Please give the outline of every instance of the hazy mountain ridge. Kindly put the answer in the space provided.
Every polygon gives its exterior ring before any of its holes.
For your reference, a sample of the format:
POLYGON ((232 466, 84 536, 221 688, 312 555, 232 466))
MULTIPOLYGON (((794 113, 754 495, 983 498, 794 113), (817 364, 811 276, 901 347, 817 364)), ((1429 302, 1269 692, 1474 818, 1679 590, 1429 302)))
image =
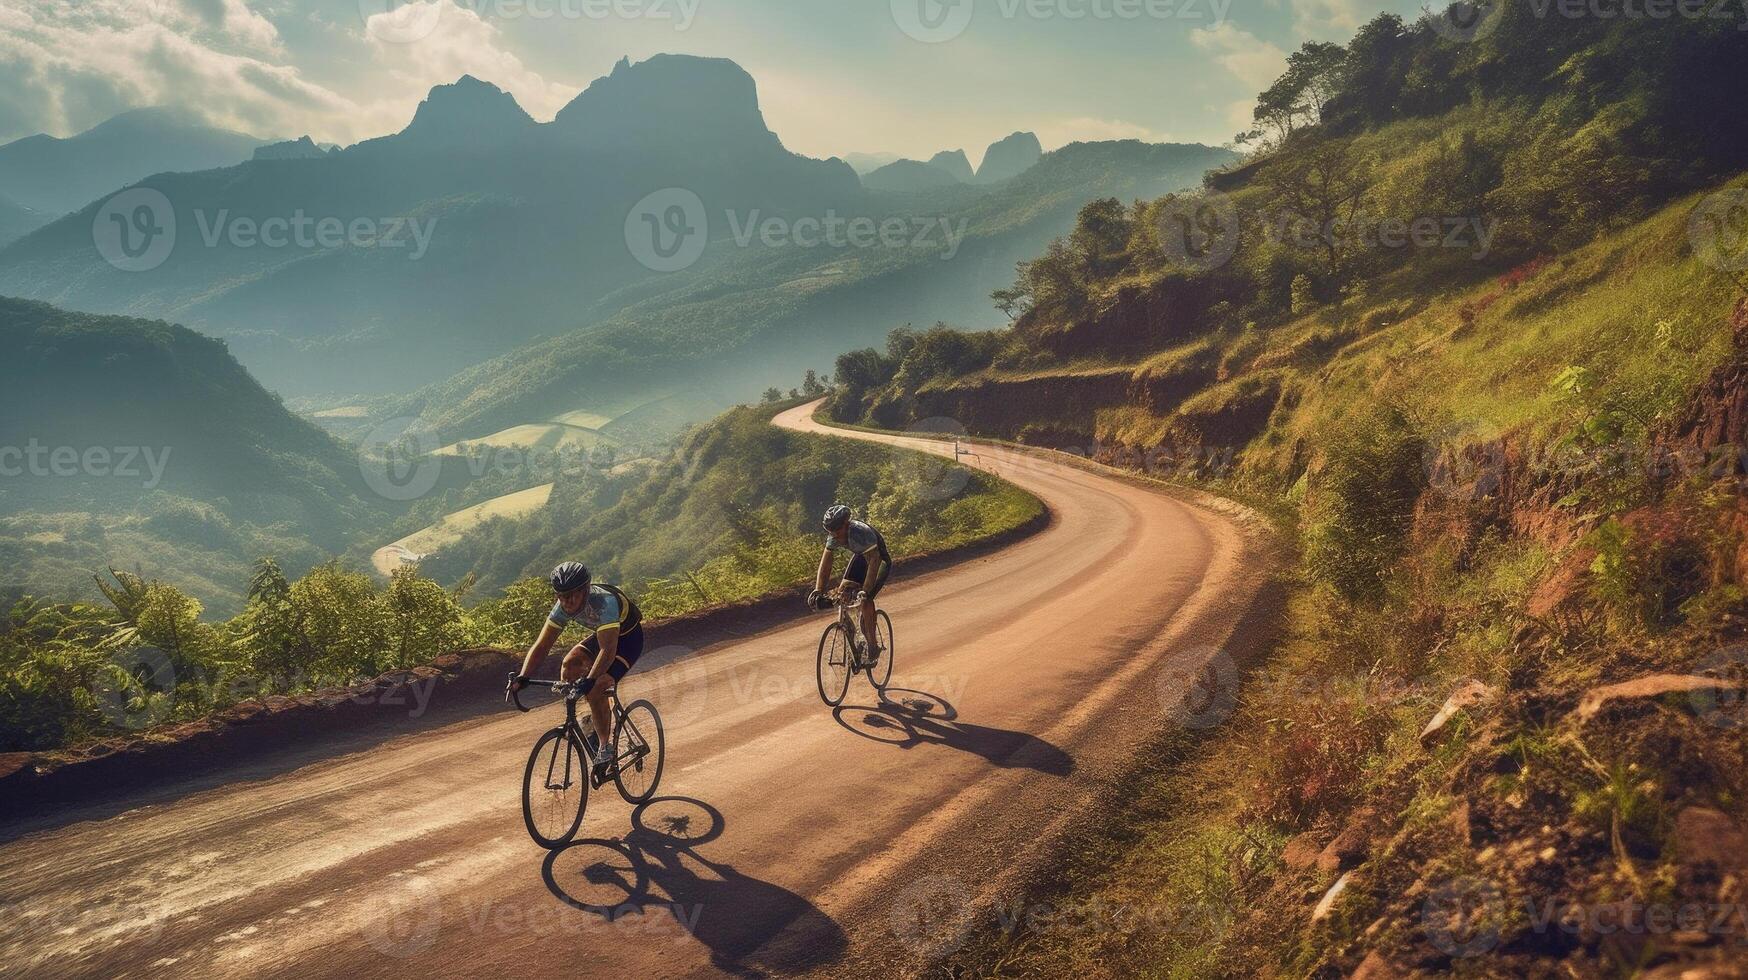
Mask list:
POLYGON ((1162 145, 1122 141, 1071 144, 1047 155, 1034 168, 990 191, 962 188, 963 197, 942 216, 965 234, 953 258, 942 262, 943 249, 746 249, 712 246, 693 273, 664 280, 666 287, 626 301, 622 310, 594 325, 530 344, 403 397, 384 399, 378 414, 417 414, 452 437, 473 436, 585 406, 590 397, 617 397, 624 391, 669 382, 714 387, 730 402, 812 367, 824 367, 840 350, 881 338, 894 325, 943 319, 971 326, 996 326, 1002 321, 987 299, 990 290, 1011 284, 1013 265, 1073 226, 1074 215, 1089 197, 1155 195, 1198 185, 1206 172, 1235 160, 1231 151, 1196 145, 1162 145))
POLYGON ((65 214, 157 172, 206 170, 247 161, 256 148, 274 141, 207 126, 189 112, 166 108, 147 108, 124 113, 82 133, 65 139, 39 134, 0 146, 0 189, 17 204, 53 215, 65 214))
POLYGON ((232 339, 260 377, 277 387, 379 388, 441 376, 537 333, 577 326, 604 294, 653 275, 627 252, 622 219, 639 199, 664 188, 686 188, 714 211, 772 214, 855 210, 864 193, 849 165, 790 154, 764 125, 751 78, 727 60, 663 56, 635 65, 622 62, 546 124, 535 124, 505 92, 470 77, 434 90, 405 130, 318 158, 256 161, 213 172, 159 175, 147 183, 174 202, 177 246, 160 267, 136 275, 109 267, 90 240, 95 204, 0 252, 0 290, 82 309, 168 317, 232 339), (301 217, 373 220, 385 228, 419 229, 401 220, 418 216, 430 232, 427 252, 411 247, 236 247, 225 232, 241 220, 301 217), (395 371, 385 374, 370 362, 384 356, 396 358, 395 371), (631 127, 625 119, 648 115, 649 123, 631 127))

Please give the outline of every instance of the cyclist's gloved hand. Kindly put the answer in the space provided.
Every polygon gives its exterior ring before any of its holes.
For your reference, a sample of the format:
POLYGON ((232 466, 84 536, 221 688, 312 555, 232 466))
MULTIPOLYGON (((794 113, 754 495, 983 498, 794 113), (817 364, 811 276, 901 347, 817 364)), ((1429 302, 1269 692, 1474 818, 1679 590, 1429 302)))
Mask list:
POLYGON ((507 703, 513 700, 514 695, 524 689, 527 683, 528 677, 515 673, 511 673, 507 681, 505 699, 507 703))
POLYGON ((589 678, 583 678, 577 685, 579 696, 587 697, 595 684, 595 679, 589 678))

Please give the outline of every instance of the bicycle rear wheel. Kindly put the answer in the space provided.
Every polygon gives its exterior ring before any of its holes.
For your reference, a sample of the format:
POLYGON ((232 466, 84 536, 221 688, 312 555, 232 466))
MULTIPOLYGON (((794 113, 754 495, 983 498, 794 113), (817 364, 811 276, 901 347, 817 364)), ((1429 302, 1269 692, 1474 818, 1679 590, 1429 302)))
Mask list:
POLYGON ((854 652, 850 637, 839 624, 834 623, 827 627, 821 638, 816 663, 816 677, 821 698, 828 706, 837 707, 843 703, 853 671, 852 660, 854 652))
POLYGON ((891 679, 894 653, 892 623, 884 609, 877 611, 876 631, 878 644, 881 648, 880 659, 869 672, 870 682, 879 690, 884 691, 891 679))
POLYGON ((525 772, 522 799, 526 827, 535 842, 548 849, 561 847, 572 839, 582 823, 589 789, 589 763, 582 748, 563 726, 546 732, 537 743, 529 758, 525 772))
POLYGON ((665 741, 660 717, 653 705, 646 700, 639 700, 625 707, 614 735, 615 783, 622 798, 633 805, 645 803, 655 796, 665 761, 665 741))

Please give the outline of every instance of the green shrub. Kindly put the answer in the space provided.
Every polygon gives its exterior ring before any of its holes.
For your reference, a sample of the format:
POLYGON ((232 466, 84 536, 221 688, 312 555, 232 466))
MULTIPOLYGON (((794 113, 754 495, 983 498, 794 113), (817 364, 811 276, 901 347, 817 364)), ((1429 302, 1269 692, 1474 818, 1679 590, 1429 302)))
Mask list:
POLYGON ((1425 441, 1400 408, 1373 406, 1358 413, 1329 433, 1320 470, 1314 473, 1306 499, 1306 564, 1313 576, 1350 601, 1377 599, 1382 595, 1385 576, 1404 548, 1416 501, 1425 486, 1425 441))

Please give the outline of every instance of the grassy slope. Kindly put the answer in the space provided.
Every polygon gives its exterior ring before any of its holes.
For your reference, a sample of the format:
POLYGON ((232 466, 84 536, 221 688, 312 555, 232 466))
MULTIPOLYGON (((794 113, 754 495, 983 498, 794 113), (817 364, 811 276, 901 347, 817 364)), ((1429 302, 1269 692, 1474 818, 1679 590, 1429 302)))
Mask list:
MULTIPOLYGON (((1569 638, 1530 645, 1522 639, 1530 595, 1608 513, 1612 498, 1596 488, 1555 506, 1566 532, 1533 537, 1494 533, 1472 541, 1424 521, 1398 572, 1420 595, 1394 596, 1379 612, 1343 613, 1307 582, 1291 609, 1292 634, 1228 725, 1200 740, 1181 731, 1132 777, 1144 789, 1121 797, 1119 819, 1091 829, 1083 856, 1069 859, 1047 891, 1058 908, 1161 908, 1181 928, 986 933, 956 965, 1014 975, 1143 972, 1179 976, 1283 970, 1290 975, 1350 969, 1374 950, 1397 971, 1419 968, 1508 975, 1567 951, 1521 919, 1521 900, 1599 903, 1629 897, 1673 901, 1680 875, 1668 825, 1680 805, 1728 804, 1739 788, 1713 770, 1691 771, 1672 785, 1660 759, 1631 744, 1639 729, 1591 730, 1600 762, 1552 745, 1577 736, 1569 719, 1512 716, 1525 700, 1570 699, 1587 686, 1690 664, 1707 642, 1703 624, 1650 637, 1628 630, 1592 641, 1631 649, 1604 651, 1569 638), (1497 883, 1508 898, 1489 957, 1453 959, 1434 947, 1411 896, 1466 875, 1497 883), (1285 866, 1281 852, 1297 831, 1319 847, 1371 806, 1384 813, 1350 899, 1325 923, 1310 924, 1310 905, 1335 875, 1285 866), (1497 855, 1520 841, 1452 840, 1446 831, 1455 814, 1477 813, 1512 798, 1560 855, 1536 868, 1497 855), (1453 744, 1429 753, 1414 738, 1448 693, 1469 676, 1508 691, 1506 718, 1479 712, 1453 744), (1617 867, 1604 837, 1611 822, 1655 806, 1660 821, 1617 867), (1540 776, 1490 782, 1474 773, 1504 751, 1535 759, 1540 776), (1328 787, 1325 799, 1284 801, 1309 783, 1328 787), (1525 808, 1520 798, 1528 784, 1547 797, 1525 808)), ((1321 310, 1273 329, 1240 331, 1217 338, 1231 375, 1164 414, 1125 404, 1098 414, 1099 442, 1150 446, 1232 399, 1260 375, 1278 379, 1286 391, 1224 485, 1293 498, 1304 471, 1304 446, 1321 446, 1367 405, 1396 405, 1426 430, 1436 449, 1509 439, 1529 454, 1559 452, 1574 429, 1613 407, 1691 390, 1731 352, 1729 317, 1736 287, 1693 257, 1685 235, 1697 195, 1554 261, 1513 289, 1495 280, 1424 295, 1426 284, 1405 275, 1373 287, 1366 301, 1321 310), (1582 395, 1564 392, 1553 381, 1574 366, 1587 372, 1582 395)), ((1654 935, 1621 953, 1591 934, 1572 942, 1598 969, 1656 960, 1668 943, 1654 935)), ((1702 750, 1722 760, 1739 759, 1743 748, 1702 729, 1678 755, 1702 750)), ((1129 365, 1137 377, 1198 355, 1200 340, 1129 365)), ((947 383, 972 389, 1000 371, 947 383)))

